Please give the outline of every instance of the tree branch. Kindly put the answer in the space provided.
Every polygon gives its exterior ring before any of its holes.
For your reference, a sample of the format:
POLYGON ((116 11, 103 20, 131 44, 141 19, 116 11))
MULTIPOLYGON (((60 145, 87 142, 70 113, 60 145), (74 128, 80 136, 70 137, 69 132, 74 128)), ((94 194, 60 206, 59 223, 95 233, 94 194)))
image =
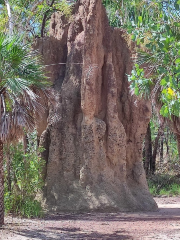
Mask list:
MULTIPOLYGON (((45 36, 44 35, 44 30, 47 17, 48 12, 49 14, 50 9, 48 9, 45 13, 43 19, 41 29, 41 37, 45 36)), ((52 0, 51 5, 50 3, 49 7, 52 7, 55 1, 56 0, 52 0)))

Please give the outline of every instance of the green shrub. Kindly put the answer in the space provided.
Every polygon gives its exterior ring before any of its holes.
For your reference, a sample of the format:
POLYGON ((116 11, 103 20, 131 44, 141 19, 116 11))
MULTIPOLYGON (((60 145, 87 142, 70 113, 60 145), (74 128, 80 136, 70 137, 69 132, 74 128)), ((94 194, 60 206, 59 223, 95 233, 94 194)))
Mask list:
POLYGON ((9 164, 7 160, 4 164, 5 174, 5 194, 4 192, 5 212, 7 213, 12 213, 27 217, 41 217, 43 213, 42 206, 41 208, 41 203, 36 200, 36 197, 43 185, 42 175, 42 171, 44 167, 45 162, 39 156, 40 151, 43 151, 37 147, 36 135, 35 133, 28 136, 29 143, 25 154, 24 148, 22 143, 20 143, 15 146, 11 145, 5 148, 6 159, 9 158, 9 164), (8 173, 8 163, 10 170, 8 173))
POLYGON ((159 196, 163 195, 170 196, 180 195, 180 179, 178 176, 174 176, 166 174, 162 175, 161 174, 157 174, 148 178, 148 182, 150 193, 154 196, 159 196))

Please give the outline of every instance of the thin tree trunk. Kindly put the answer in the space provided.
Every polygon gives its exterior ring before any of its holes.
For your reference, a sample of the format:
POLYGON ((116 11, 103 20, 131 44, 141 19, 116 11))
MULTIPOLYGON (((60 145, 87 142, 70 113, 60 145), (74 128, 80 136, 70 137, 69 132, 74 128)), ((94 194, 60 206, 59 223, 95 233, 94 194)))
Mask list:
POLYGON ((163 153, 164 149, 163 145, 164 137, 163 138, 164 133, 161 137, 160 150, 160 164, 163 164, 163 153))
POLYGON ((11 11, 10 5, 8 0, 5 1, 5 2, 8 14, 9 26, 9 33, 12 34, 13 32, 13 21, 11 11))
POLYGON ((145 162, 144 166, 146 174, 147 176, 149 172, 150 161, 151 163, 152 161, 152 148, 151 135, 150 122, 148 125, 147 132, 145 138, 145 162))
MULTIPOLYGON (((47 10, 44 15, 41 28, 41 37, 44 37, 44 30, 47 18, 48 15, 47 15, 50 10, 47 10)), ((55 1, 56 0, 52 0, 51 5, 50 3, 49 7, 52 7, 55 1)))
POLYGON ((157 152, 159 144, 159 140, 163 133, 164 125, 165 124, 161 124, 158 130, 158 133, 156 137, 154 146, 152 158, 152 162, 150 164, 150 170, 152 174, 154 174, 156 169, 155 167, 156 165, 156 160, 157 152))
POLYGON ((169 144, 168 146, 169 135, 168 128, 167 131, 167 135, 165 139, 166 147, 166 154, 168 161, 169 159, 169 144))
POLYGON ((8 149, 6 152, 6 157, 7 171, 7 177, 8 191, 9 192, 11 193, 11 161, 10 152, 8 149))
POLYGON ((3 143, 0 139, 0 228, 4 223, 4 181, 3 166, 3 143))
POLYGON ((24 153, 26 154, 28 149, 29 141, 28 137, 26 133, 24 133, 23 138, 23 143, 24 153))
POLYGON ((180 135, 176 133, 177 147, 178 148, 179 160, 180 162, 180 135))

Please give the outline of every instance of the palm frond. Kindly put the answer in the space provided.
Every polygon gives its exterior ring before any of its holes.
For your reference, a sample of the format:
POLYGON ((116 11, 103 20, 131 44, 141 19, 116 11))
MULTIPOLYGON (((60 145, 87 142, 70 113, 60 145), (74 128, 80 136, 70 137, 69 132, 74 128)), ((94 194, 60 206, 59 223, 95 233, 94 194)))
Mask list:
POLYGON ((0 33, 0 138, 4 141, 11 140, 23 134, 23 129, 33 130, 35 125, 35 115, 41 116, 46 106, 42 103, 46 103, 47 99, 47 92, 46 87, 48 86, 43 65, 41 64, 41 60, 37 53, 28 46, 22 44, 21 39, 16 36, 4 36, 0 33), (43 92, 43 96, 46 101, 40 101, 43 92))

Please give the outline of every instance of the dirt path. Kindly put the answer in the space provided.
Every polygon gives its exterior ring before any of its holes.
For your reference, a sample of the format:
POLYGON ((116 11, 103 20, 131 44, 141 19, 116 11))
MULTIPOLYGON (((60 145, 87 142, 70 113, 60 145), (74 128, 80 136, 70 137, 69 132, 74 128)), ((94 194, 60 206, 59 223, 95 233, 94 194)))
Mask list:
POLYGON ((45 219, 41 220, 34 219, 34 220, 21 219, 9 217, 6 218, 6 224, 4 229, 0 230, 0 240, 31 240, 29 239, 38 240, 70 240, 74 239, 91 240, 101 239, 104 240, 147 240, 153 239, 170 240, 180 240, 180 197, 176 197, 172 198, 155 198, 159 206, 159 211, 152 213, 114 213, 110 214, 108 213, 74 214, 66 214, 52 215, 45 219))

